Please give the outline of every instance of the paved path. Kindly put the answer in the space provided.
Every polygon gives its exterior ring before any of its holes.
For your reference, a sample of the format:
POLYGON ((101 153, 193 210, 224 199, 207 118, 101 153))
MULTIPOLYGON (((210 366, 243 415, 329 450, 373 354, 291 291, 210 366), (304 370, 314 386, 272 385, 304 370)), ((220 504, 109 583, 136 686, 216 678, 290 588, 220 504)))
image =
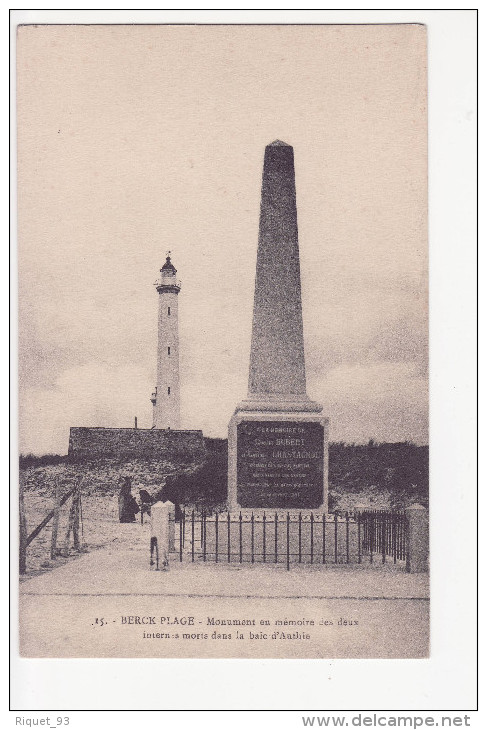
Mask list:
POLYGON ((148 563, 148 529, 139 525, 121 525, 119 538, 105 548, 85 554, 50 572, 23 581, 20 587, 21 653, 25 656, 147 656, 176 657, 209 656, 373 657, 426 656, 428 651, 428 579, 426 575, 411 575, 392 567, 295 565, 288 572, 284 565, 262 564, 191 563, 188 555, 182 564, 176 554, 167 573, 150 570, 148 563), (231 626, 222 621, 237 622, 231 626))

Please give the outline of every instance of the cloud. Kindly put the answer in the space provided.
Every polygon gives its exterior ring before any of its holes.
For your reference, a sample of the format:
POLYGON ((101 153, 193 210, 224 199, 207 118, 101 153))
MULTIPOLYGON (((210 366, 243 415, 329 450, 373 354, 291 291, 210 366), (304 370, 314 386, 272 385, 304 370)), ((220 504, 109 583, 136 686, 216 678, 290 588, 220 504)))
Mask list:
POLYGON ((150 427, 150 399, 151 386, 148 372, 140 366, 123 364, 115 368, 92 362, 78 367, 70 368, 62 372, 52 388, 29 388, 25 390, 20 403, 19 414, 20 425, 19 444, 21 453, 67 453, 70 426, 133 427, 134 417, 144 408, 146 427, 150 427))
MULTIPOLYGON (((25 453, 67 453, 70 426, 132 427, 135 414, 140 428, 151 428, 151 407, 149 398, 153 386, 151 369, 139 365, 122 364, 117 367, 92 362, 64 370, 58 377, 53 387, 45 388, 33 387, 25 390, 20 407, 20 452, 25 453)), ((352 442, 363 442, 373 438, 378 441, 399 441, 408 439, 418 443, 428 443, 427 381, 415 361, 403 362, 376 361, 365 364, 341 365, 330 369, 325 375, 309 377, 308 394, 323 404, 325 413, 331 420, 331 439, 352 442)), ((237 364, 229 353, 218 364, 215 359, 212 368, 197 370, 193 377, 182 381, 181 395, 182 428, 203 429, 205 435, 225 436, 228 423, 238 401, 245 397, 247 382, 247 361, 237 364)))
POLYGON ((323 378, 310 378, 308 391, 310 396, 324 404, 324 413, 331 418, 330 438, 337 441, 364 442, 372 438, 378 441, 396 441, 409 440, 419 443, 428 443, 428 383, 416 361, 398 362, 377 361, 364 364, 345 365, 330 369, 323 378))

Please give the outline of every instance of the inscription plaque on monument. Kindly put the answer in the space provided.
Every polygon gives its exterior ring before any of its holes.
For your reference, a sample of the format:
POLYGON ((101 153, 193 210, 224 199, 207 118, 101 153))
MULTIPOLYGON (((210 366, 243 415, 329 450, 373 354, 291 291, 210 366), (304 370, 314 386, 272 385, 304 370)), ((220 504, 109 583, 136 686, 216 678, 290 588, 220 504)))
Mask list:
POLYGON ((239 506, 246 508, 318 508, 323 500, 324 429, 321 423, 289 421, 243 421, 237 425, 237 492, 239 506))

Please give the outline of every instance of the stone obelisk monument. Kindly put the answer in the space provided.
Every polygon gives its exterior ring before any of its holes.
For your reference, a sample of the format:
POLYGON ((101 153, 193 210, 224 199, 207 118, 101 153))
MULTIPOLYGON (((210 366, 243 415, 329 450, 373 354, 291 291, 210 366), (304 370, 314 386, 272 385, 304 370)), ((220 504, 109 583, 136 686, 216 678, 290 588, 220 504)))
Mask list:
POLYGON ((327 511, 328 471, 328 419, 321 415, 322 407, 307 396, 306 383, 294 164, 294 152, 291 146, 278 140, 266 146, 263 174, 248 391, 247 399, 239 403, 229 425, 228 507, 232 511, 242 508, 254 509, 307 508, 327 511))

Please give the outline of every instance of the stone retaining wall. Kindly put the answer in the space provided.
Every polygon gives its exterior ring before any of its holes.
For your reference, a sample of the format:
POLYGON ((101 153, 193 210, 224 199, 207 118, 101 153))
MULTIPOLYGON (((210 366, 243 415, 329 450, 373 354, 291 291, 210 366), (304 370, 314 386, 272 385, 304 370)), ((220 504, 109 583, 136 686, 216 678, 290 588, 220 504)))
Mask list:
POLYGON ((111 428, 93 427, 70 427, 70 433, 68 455, 73 461, 81 461, 96 458, 118 458, 123 457, 156 459, 163 458, 171 458, 190 455, 196 457, 202 457, 206 451, 202 431, 196 430, 184 430, 174 431, 158 429, 111 428))

